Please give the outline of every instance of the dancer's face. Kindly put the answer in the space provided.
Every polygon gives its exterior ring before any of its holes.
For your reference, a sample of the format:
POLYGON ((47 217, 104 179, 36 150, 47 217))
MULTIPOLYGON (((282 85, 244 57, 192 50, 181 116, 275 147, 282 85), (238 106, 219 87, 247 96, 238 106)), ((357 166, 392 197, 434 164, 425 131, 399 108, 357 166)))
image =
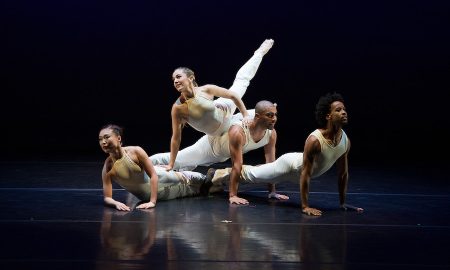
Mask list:
POLYGON ((99 144, 102 150, 106 153, 110 153, 121 145, 121 136, 119 136, 115 133, 114 133, 112 129, 108 128, 104 129, 102 129, 99 134, 99 144))
POLYGON ((327 119, 333 123, 340 125, 344 125, 348 123, 348 117, 345 106, 342 102, 338 101, 336 101, 332 103, 330 107, 331 107, 330 113, 328 114, 327 119))
POLYGON ((178 92, 182 92, 185 89, 190 85, 191 85, 194 79, 192 75, 191 78, 188 77, 186 73, 182 70, 180 69, 176 69, 173 73, 172 78, 174 87, 178 92))
POLYGON ((277 121, 277 107, 275 106, 271 106, 273 107, 270 107, 262 113, 261 113, 260 117, 261 121, 263 121, 265 127, 270 130, 274 129, 274 127, 277 121))

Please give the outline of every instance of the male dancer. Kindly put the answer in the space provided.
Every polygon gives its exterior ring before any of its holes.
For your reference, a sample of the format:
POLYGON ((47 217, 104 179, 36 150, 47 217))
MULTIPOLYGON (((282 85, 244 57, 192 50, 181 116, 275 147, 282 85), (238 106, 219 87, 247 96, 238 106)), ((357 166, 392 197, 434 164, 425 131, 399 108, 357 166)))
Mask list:
MULTIPOLYGON (((350 147, 350 141, 342 128, 348 121, 347 114, 342 96, 338 93, 328 94, 320 98, 316 106, 316 118, 319 128, 312 132, 308 137, 305 143, 304 149, 304 153, 288 153, 281 156, 274 162, 265 164, 258 166, 250 166, 244 165, 239 175, 241 183, 276 183, 282 181, 300 181, 301 200, 302 212, 308 215, 320 215, 323 213, 318 209, 309 207, 308 196, 310 179, 318 177, 330 169, 336 162, 338 173, 338 183, 340 203, 340 207, 344 209, 352 209, 358 211, 363 211, 362 208, 352 206, 345 203, 348 180, 348 154, 350 147)), ((227 168, 218 170, 210 169, 209 174, 213 174, 212 180, 212 184, 216 186, 221 185, 226 181, 233 177, 232 168, 227 168)), ((235 202, 239 204, 247 204, 249 203, 245 200, 235 202)))

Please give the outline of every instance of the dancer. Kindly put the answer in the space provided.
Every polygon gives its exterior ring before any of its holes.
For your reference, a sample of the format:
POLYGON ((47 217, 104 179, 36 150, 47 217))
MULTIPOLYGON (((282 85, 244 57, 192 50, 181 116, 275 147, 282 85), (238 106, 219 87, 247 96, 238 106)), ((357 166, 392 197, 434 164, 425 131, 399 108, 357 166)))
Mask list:
MULTIPOLYGON (((308 137, 305 143, 304 149, 304 153, 288 153, 281 156, 275 161, 258 166, 252 166, 244 165, 239 176, 241 183, 276 183, 282 181, 291 181, 296 182, 300 179, 301 202, 302 212, 308 215, 313 215, 317 216, 323 214, 319 209, 309 207, 308 199, 310 179, 318 177, 330 169, 336 162, 338 173, 338 187, 339 191, 340 207, 344 209, 350 209, 363 212, 362 208, 357 207, 346 204, 346 195, 348 180, 348 154, 350 147, 350 141, 342 128, 348 121, 347 114, 342 96, 337 93, 329 93, 320 98, 316 106, 316 118, 319 128, 312 132, 308 137)), ((220 186, 232 177, 231 168, 215 170, 211 168, 207 174, 213 174, 212 181, 213 186, 220 186)), ((247 200, 243 199, 237 204, 248 204, 247 200)))
POLYGON ((181 172, 167 171, 161 167, 154 166, 145 151, 139 146, 122 147, 122 137, 123 129, 116 125, 110 124, 105 126, 100 130, 99 137, 99 142, 100 146, 105 153, 109 154, 104 163, 102 174, 104 200, 105 204, 114 207, 118 210, 126 211, 130 211, 130 207, 123 203, 112 199, 112 181, 116 182, 126 190, 134 195, 143 202, 136 207, 144 209, 155 207, 157 199, 166 200, 183 197, 192 196, 199 194, 201 186, 205 182, 206 176, 197 172, 191 172, 187 171, 181 172))
POLYGON ((251 80, 255 75, 264 55, 268 52, 273 45, 273 40, 269 39, 263 42, 259 49, 255 51, 253 56, 241 67, 237 74, 233 84, 229 90, 212 84, 198 86, 195 77, 194 72, 188 68, 184 67, 177 68, 173 73, 172 78, 175 89, 181 93, 180 97, 174 104, 171 111, 172 121, 172 134, 170 146, 170 158, 166 168, 168 171, 174 168, 181 142, 182 132, 182 127, 187 123, 195 129, 208 135, 213 136, 219 136, 227 132, 233 121, 232 117, 237 107, 246 120, 249 116, 248 112, 241 98, 242 98, 251 80), (219 97, 216 101, 213 97, 219 97))
MULTIPOLYGON (((275 147, 277 138, 274 126, 277 120, 277 105, 271 102, 263 100, 256 104, 254 112, 254 117, 246 123, 240 122, 234 122, 227 133, 220 136, 211 136, 205 135, 198 140, 195 144, 179 151, 178 156, 173 169, 180 170, 193 170, 198 166, 208 166, 215 163, 223 162, 231 158, 234 165, 238 168, 243 164, 243 154, 260 147, 264 147, 265 162, 271 162, 275 160, 275 147)), ((166 152, 153 155, 150 158, 155 165, 165 165, 169 163, 170 153, 166 152)), ((269 198, 274 198, 282 200, 290 199, 285 195, 276 193, 274 184, 269 184, 269 198)), ((238 173, 241 170, 237 169, 238 173)), ((238 118, 243 116, 237 116, 238 118)))

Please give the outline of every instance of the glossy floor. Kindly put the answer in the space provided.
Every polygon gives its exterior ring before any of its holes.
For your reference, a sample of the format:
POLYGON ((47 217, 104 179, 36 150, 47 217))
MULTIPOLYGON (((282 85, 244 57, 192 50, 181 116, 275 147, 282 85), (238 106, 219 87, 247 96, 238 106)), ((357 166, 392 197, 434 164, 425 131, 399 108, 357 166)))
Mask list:
MULTIPOLYGON (((251 201, 249 206, 232 206, 227 203, 226 193, 207 197, 197 197, 158 202, 157 207, 151 210, 135 210, 125 213, 103 206, 100 176, 101 164, 94 162, 2 162, 0 166, 0 202, 2 209, 0 217, 1 244, 0 269, 255 269, 450 269, 450 185, 446 174, 434 170, 352 167, 347 199, 348 203, 365 208, 363 213, 345 212, 338 209, 338 199, 335 176, 332 172, 312 181, 310 204, 325 211, 321 217, 311 217, 300 214, 298 184, 278 183, 278 191, 292 197, 287 203, 267 200, 264 186, 242 186, 242 195, 251 201)), ((133 205, 138 201, 118 187, 114 191, 115 198, 133 205)))

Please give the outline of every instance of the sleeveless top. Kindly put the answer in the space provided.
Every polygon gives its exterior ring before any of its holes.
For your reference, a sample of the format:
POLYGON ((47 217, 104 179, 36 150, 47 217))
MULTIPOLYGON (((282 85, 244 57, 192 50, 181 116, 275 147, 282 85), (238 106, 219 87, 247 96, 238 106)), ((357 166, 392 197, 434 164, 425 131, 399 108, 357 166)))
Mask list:
MULTIPOLYGON (((119 184, 119 185, 142 201, 149 201, 151 197, 150 178, 129 156, 125 151, 122 158, 115 161, 112 168, 113 174, 112 179, 119 184)), ((166 172, 164 168, 153 166, 159 178, 158 185, 158 200, 167 200, 195 195, 199 193, 199 184, 192 184, 186 180, 182 181, 183 179, 173 171, 166 172)))
MULTIPOLYGON (((264 135, 262 139, 257 142, 254 141, 251 136, 250 131, 248 126, 242 124, 242 122, 237 123, 232 124, 237 125, 243 129, 245 137, 245 144, 243 147, 243 154, 255 149, 265 146, 269 143, 272 132, 272 130, 266 130, 264 135)), ((230 157, 229 142, 229 137, 228 132, 219 137, 209 137, 210 143, 212 146, 213 155, 225 157, 230 157)))
POLYGON ((318 139, 321 146, 321 153, 317 157, 314 163, 314 167, 313 168, 311 178, 316 177, 321 175, 331 168, 336 161, 348 150, 348 142, 346 133, 342 129, 342 136, 338 145, 334 146, 329 143, 324 137, 319 129, 317 129, 310 134, 310 136, 314 136, 318 139))
MULTIPOLYGON (((188 119, 187 123, 196 130, 204 133, 211 136, 219 136, 226 132, 230 126, 230 113, 227 107, 215 103, 214 100, 209 99, 194 91, 194 97, 186 100, 186 102, 188 109, 188 119)), ((179 98, 175 104, 181 104, 179 98)))
POLYGON ((149 181, 150 179, 143 169, 140 168, 128 155, 124 150, 123 157, 115 161, 111 170, 114 172, 112 178, 116 182, 126 190, 135 195, 138 199, 143 200, 150 200, 150 186, 149 181))

